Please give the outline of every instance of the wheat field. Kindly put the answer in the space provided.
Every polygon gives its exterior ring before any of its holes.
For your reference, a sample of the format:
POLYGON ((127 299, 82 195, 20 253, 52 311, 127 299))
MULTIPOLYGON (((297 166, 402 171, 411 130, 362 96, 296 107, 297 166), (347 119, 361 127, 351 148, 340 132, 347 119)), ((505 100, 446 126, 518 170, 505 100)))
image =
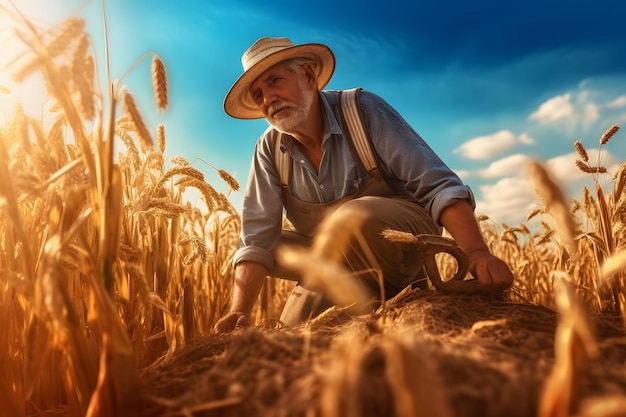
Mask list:
MULTIPOLYGON (((38 75, 44 79, 49 99, 44 102, 40 119, 27 115, 16 96, 14 116, 0 127, 0 282, 0 416, 149 416, 267 415, 286 416, 450 416, 455 415, 626 416, 626 225, 626 161, 614 174, 590 161, 582 141, 574 142, 578 167, 593 179, 595 189, 583 189, 580 200, 567 201, 542 164, 530 164, 529 174, 545 207, 529 214, 527 221, 540 219, 542 231, 531 231, 527 224, 513 226, 495 223, 485 216, 478 219, 491 250, 510 265, 515 276, 514 288, 498 296, 469 296, 408 289, 370 315, 355 316, 338 307, 300 328, 286 329, 276 320, 292 284, 268 277, 255 311, 255 327, 229 335, 213 335, 213 326, 227 309, 233 280, 231 260, 238 241, 240 218, 227 197, 206 181, 202 173, 181 157, 166 158, 166 126, 148 126, 130 88, 97 63, 85 22, 76 15, 51 27, 39 27, 12 10, 25 49, 8 67, 16 83, 38 75), (202 206, 191 204, 186 196, 189 189, 200 193, 202 206), (106 85, 99 85, 100 70, 106 74, 106 85)), ((139 58, 134 71, 144 70, 153 83, 155 112, 168 111, 167 66, 155 52, 139 58)), ((444 257, 438 261, 443 276, 453 275, 457 265, 444 257)), ((228 172, 215 168, 232 192, 240 187, 228 172)), ((614 124, 598 140, 605 147, 620 130, 614 124)), ((12 96, 11 88, 0 85, 0 94, 12 96)))

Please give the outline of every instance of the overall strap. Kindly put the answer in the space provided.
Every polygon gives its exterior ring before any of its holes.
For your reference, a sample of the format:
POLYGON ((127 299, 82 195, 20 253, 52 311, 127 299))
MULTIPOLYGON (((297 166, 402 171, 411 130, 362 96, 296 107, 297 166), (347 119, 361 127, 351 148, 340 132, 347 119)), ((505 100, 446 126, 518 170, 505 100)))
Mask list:
POLYGON ((359 157, 365 168, 374 178, 379 179, 381 178, 365 128, 361 115, 360 110, 359 93, 362 88, 354 88, 347 90, 343 90, 340 94, 341 107, 344 120, 347 126, 347 133, 353 144, 357 152, 359 157))
POLYGON ((276 129, 272 129, 271 134, 274 142, 275 154, 275 161, 276 167, 281 183, 282 188, 285 189, 287 186, 289 181, 291 166, 291 158, 288 152, 281 150, 282 133, 278 132, 276 129))

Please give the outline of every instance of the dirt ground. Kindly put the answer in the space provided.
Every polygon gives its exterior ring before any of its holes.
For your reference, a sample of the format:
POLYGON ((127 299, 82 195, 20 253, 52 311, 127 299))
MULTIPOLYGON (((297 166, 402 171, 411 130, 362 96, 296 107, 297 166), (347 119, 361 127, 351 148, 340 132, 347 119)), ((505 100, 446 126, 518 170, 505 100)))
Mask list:
POLYGON ((195 339, 169 361, 145 370, 141 374, 144 405, 143 416, 322 416, 326 417, 389 416, 500 416, 515 417, 538 416, 542 398, 551 391, 552 415, 556 416, 567 402, 567 415, 626 416, 626 335, 623 322, 609 317, 593 317, 595 352, 583 355, 575 342, 561 346, 559 339, 560 313, 541 306, 511 302, 504 296, 466 295, 448 295, 433 291, 413 290, 375 313, 353 317, 340 310, 329 311, 324 316, 296 328, 270 329, 250 328, 227 335, 209 335, 195 339))

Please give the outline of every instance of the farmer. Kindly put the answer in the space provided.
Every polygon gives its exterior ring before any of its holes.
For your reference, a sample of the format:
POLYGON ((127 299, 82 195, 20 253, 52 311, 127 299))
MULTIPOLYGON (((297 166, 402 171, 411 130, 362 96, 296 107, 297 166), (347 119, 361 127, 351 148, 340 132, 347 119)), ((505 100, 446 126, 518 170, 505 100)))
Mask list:
MULTIPOLYGON (((383 274, 385 294, 389 298, 424 276, 398 245, 384 238, 380 233, 387 229, 419 234, 440 235, 444 227, 468 256, 470 272, 485 291, 498 291, 512 286, 513 274, 505 263, 490 252, 481 234, 473 212, 475 204, 473 194, 393 108, 377 95, 362 90, 358 96, 359 112, 375 158, 376 169, 369 173, 354 149, 339 102, 339 91, 323 90, 334 72, 335 60, 333 52, 323 44, 294 45, 288 38, 265 38, 258 39, 242 56, 243 72, 225 96, 224 107, 227 114, 238 119, 266 119, 270 126, 256 143, 243 204, 240 246, 234 255, 235 281, 229 312, 214 325, 218 333, 251 325, 250 315, 267 275, 297 280, 301 277, 291 275, 277 262, 276 249, 281 241, 309 245, 323 216, 366 216, 358 232, 363 234, 383 274), (283 187, 276 163, 278 154, 288 154, 291 173, 287 187, 283 187), (296 231, 282 230, 283 208, 296 231), (281 140, 279 147, 275 146, 274 140, 281 140)), ((330 305, 323 295, 297 284, 287 301, 280 320, 288 325, 294 325, 318 314, 330 305)), ((356 273, 372 267, 363 262, 364 255, 345 252, 345 266, 356 273)), ((376 295, 380 287, 374 275, 358 274, 358 279, 376 295)))

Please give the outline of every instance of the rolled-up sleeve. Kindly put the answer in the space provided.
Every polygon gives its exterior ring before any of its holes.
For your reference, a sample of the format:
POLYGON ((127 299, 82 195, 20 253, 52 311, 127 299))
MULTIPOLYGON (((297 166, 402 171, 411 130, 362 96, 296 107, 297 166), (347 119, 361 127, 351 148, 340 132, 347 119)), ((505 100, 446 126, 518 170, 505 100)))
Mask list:
POLYGON ((444 209, 458 200, 466 200, 475 209, 475 198, 469 186, 463 184, 459 177, 450 169, 421 137, 406 121, 401 115, 381 98, 371 92, 363 91, 361 100, 362 112, 382 172, 392 187, 408 195, 415 200, 430 213, 432 218, 439 223, 439 219, 444 209))
POLYGON ((239 247, 234 256, 233 261, 234 265, 241 262, 250 261, 262 264, 270 270, 273 269, 274 263, 272 252, 280 238, 283 214, 282 191, 279 178, 274 163, 274 149, 271 135, 268 129, 255 145, 244 198, 242 213, 242 223, 239 247))
POLYGON ((431 215, 436 222, 440 224, 439 220, 444 209, 459 200, 466 200, 471 205, 472 209, 475 209, 475 198, 470 188, 465 185, 460 185, 456 186, 450 186, 436 195, 428 209, 431 213, 431 215))

